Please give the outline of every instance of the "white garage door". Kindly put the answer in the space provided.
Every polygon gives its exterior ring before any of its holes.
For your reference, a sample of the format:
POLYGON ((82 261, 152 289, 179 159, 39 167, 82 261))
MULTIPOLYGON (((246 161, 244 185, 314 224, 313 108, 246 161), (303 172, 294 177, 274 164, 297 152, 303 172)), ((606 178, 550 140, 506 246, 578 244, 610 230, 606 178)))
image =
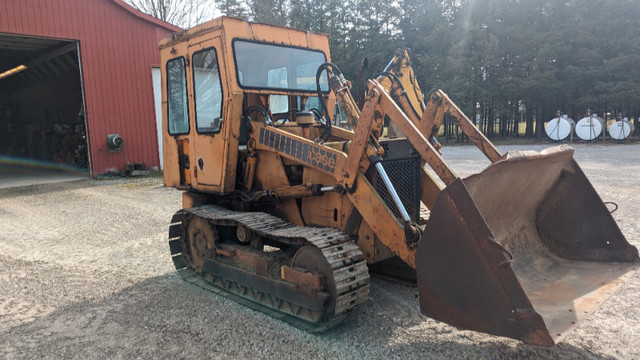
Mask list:
POLYGON ((161 96, 161 79, 160 68, 155 68, 155 66, 152 70, 153 85, 154 93, 155 112, 157 127, 158 144, 160 164, 160 169, 162 169, 163 165, 162 128, 162 119, 161 96))

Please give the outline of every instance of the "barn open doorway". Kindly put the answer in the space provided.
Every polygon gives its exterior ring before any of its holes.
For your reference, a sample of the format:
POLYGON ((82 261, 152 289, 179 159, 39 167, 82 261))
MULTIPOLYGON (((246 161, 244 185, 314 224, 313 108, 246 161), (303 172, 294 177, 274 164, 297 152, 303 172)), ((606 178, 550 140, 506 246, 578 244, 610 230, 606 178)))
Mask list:
POLYGON ((13 170, 22 173, 37 169, 48 171, 63 171, 89 174, 89 164, 81 69, 77 41, 0 33, 0 170, 5 176, 13 170))

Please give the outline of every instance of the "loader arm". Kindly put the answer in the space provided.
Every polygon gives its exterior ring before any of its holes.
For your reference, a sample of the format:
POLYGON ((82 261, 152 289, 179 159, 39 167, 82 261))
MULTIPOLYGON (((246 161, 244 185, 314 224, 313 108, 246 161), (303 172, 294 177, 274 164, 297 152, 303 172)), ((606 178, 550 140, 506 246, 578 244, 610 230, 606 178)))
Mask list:
POLYGON ((455 124, 459 126, 463 132, 487 157, 492 163, 500 160, 502 156, 492 143, 481 133, 469 119, 448 96, 444 91, 438 90, 429 96, 427 103, 424 102, 424 95, 419 85, 413 70, 408 49, 398 49, 386 69, 377 78, 378 83, 390 94, 396 99, 397 105, 426 138, 430 141, 435 149, 440 150, 441 146, 436 140, 445 114, 450 115, 455 124))
MULTIPOLYGON (((397 104, 379 82, 371 79, 368 83, 369 91, 364 106, 357 122, 358 126, 355 131, 354 142, 359 147, 363 138, 373 140, 376 135, 371 133, 372 124, 381 124, 385 115, 389 117, 420 155, 424 163, 428 163, 445 185, 451 184, 458 178, 424 134, 397 104)), ((361 173, 358 179, 358 185, 355 192, 347 192, 354 205, 381 241, 409 265, 415 269, 415 251, 420 240, 420 231, 416 230, 414 224, 408 223, 402 224, 391 212, 361 173)), ((448 110, 460 117, 463 124, 465 120, 470 124, 469 133, 477 133, 478 144, 482 144, 482 149, 486 149, 488 156, 499 157, 499 153, 485 137, 476 130, 470 131, 475 128, 451 101, 444 94, 448 106, 439 106, 440 109, 448 110)), ((433 206, 440 189, 423 167, 421 176, 422 198, 426 199, 425 203, 433 206)), ((354 163, 364 153, 356 151, 350 152, 346 162, 354 163)), ((348 102, 349 98, 343 97, 348 102)))
MULTIPOLYGON (((400 73, 400 78, 391 72, 385 72, 386 76, 380 76, 381 83, 374 81, 367 84, 370 89, 372 84, 376 84, 377 90, 372 92, 363 106, 368 108, 366 116, 373 116, 370 132, 370 140, 375 143, 383 133, 384 120, 388 110, 394 112, 395 116, 408 117, 414 125, 420 129, 420 114, 416 110, 416 104, 420 104, 419 108, 421 112, 425 104, 420 100, 423 96, 414 76, 406 51, 402 52, 398 51, 388 69, 400 73), (388 91, 393 86, 396 98, 401 100, 396 104, 401 107, 401 112, 394 105, 394 101, 389 101, 388 91), (410 85, 413 90, 412 97, 405 90, 405 86, 400 81, 406 82, 406 86, 410 85), (382 93, 386 94, 384 101, 379 101, 382 93), (372 95, 376 99, 369 99, 372 95), (396 82, 390 81, 396 78, 396 82)), ((361 117, 361 113, 352 97, 346 84, 337 76, 332 76, 329 81, 330 87, 335 94, 337 100, 344 112, 350 125, 356 132, 361 117)), ((420 176, 421 200, 429 210, 433 207, 437 194, 441 192, 443 187, 423 166, 428 162, 423 160, 420 176)), ((455 177, 451 169, 446 164, 439 155, 440 144, 435 141, 431 141, 426 144, 429 153, 427 157, 431 159, 431 164, 441 170, 440 172, 447 180, 452 181, 455 177)), ((424 138, 431 134, 431 126, 429 129, 420 131, 424 138)))
POLYGON ((502 156, 495 146, 488 140, 486 136, 477 129, 469 119, 441 89, 430 96, 419 122, 419 129, 424 132, 431 131, 428 136, 436 138, 440 128, 444 114, 449 114, 456 125, 458 125, 463 132, 493 164, 502 158, 502 156))
POLYGON ((398 99, 402 98, 403 102, 402 107, 406 114, 419 118, 425 108, 424 95, 419 85, 415 74, 413 70, 412 63, 410 56, 411 51, 407 48, 395 50, 394 57, 382 73, 375 78, 388 92, 393 94, 398 99), (394 93, 390 92, 393 87, 394 93))
MULTIPOLYGON (((469 138, 492 163, 501 159, 502 155, 488 139, 475 126, 450 98, 441 89, 429 96, 429 101, 425 104, 423 100, 423 94, 415 77, 407 49, 396 50, 394 58, 378 79, 369 81, 366 86, 370 91, 375 89, 373 96, 380 97, 365 103, 364 108, 368 102, 377 106, 369 107, 374 117, 370 131, 372 139, 378 139, 383 133, 385 115, 391 119, 388 131, 394 133, 398 130, 407 137, 411 137, 410 142, 421 153, 423 167, 420 176, 421 200, 429 210, 433 208, 437 194, 443 190, 443 186, 424 168, 425 163, 429 165, 446 186, 457 177, 440 155, 441 146, 436 139, 444 116, 447 113, 469 138)), ((361 114, 346 85, 336 76, 331 76, 330 85, 352 128, 356 129, 361 119, 361 114)))

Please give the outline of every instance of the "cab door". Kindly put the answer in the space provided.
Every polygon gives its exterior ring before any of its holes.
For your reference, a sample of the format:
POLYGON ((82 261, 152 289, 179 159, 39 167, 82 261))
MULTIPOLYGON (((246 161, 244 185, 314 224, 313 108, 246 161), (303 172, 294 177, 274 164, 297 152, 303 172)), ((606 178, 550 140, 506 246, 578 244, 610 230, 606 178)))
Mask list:
POLYGON ((191 186, 190 143, 190 132, 187 81, 187 59, 183 56, 176 56, 166 61, 166 65, 162 70, 163 79, 167 82, 162 91, 163 103, 167 102, 163 109, 163 130, 163 165, 165 185, 182 188, 191 186))
POLYGON ((225 174, 227 145, 227 132, 223 110, 225 86, 222 80, 226 78, 222 70, 221 38, 218 36, 201 42, 189 44, 189 49, 192 85, 192 129, 190 133, 192 154, 190 166, 193 170, 192 186, 198 190, 220 192, 225 174))

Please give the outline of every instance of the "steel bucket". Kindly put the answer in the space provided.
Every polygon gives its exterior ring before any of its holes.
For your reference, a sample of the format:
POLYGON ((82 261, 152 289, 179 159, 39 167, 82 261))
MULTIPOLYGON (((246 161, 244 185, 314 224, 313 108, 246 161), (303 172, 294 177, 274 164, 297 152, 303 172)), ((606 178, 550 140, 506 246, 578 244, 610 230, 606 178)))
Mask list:
POLYGON ((512 152, 480 173, 464 179, 456 179, 439 194, 417 250, 416 261, 421 310, 425 315, 460 328, 514 338, 529 344, 551 346, 560 340, 580 321, 597 309, 635 270, 640 262, 637 249, 629 244, 593 187, 573 158, 573 148, 560 146, 540 152, 512 152))

